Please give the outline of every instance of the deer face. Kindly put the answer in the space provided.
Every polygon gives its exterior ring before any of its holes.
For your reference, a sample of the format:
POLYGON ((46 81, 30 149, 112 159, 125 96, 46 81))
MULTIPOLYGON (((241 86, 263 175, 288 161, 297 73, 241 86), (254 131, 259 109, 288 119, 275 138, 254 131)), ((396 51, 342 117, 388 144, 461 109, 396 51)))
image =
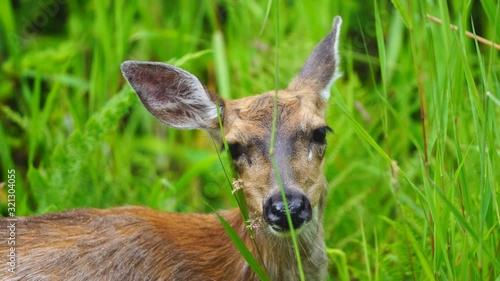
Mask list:
POLYGON ((302 91, 283 90, 278 93, 278 116, 275 138, 274 157, 276 162, 277 172, 272 165, 270 151, 275 93, 271 92, 226 103, 224 125, 229 148, 239 180, 239 187, 243 189, 250 213, 256 218, 263 218, 274 232, 287 232, 289 228, 283 202, 279 188, 278 173, 285 191, 294 227, 299 228, 313 218, 313 209, 318 206, 320 198, 324 192, 325 182, 323 171, 323 158, 326 144, 325 137, 329 129, 322 116, 324 103, 319 96, 310 93, 306 90, 302 91))
POLYGON ((312 221, 317 223, 321 217, 326 189, 323 165, 326 144, 325 137, 330 130, 324 119, 324 109, 330 93, 330 86, 337 77, 337 67, 339 59, 337 53, 341 19, 336 17, 331 31, 315 48, 297 76, 285 90, 279 90, 276 96, 274 91, 236 100, 224 100, 206 90, 195 76, 179 68, 161 63, 127 61, 122 64, 122 72, 148 110, 161 121, 173 127, 187 129, 200 128, 209 130, 212 135, 220 137, 217 106, 222 115, 225 135, 238 177, 238 188, 242 188, 252 218, 264 222, 272 233, 285 234, 290 231, 279 186, 279 178, 284 189, 294 228, 300 229, 312 221), (275 97, 278 107, 274 152, 275 167, 270 153, 275 97))

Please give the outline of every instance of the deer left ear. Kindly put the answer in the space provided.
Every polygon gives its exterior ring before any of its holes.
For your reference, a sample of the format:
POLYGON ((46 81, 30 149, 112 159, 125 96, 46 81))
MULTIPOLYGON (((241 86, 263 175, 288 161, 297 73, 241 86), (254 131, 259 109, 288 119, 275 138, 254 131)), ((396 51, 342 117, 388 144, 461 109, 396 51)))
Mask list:
POLYGON ((321 98, 325 101, 329 99, 330 95, 330 88, 332 84, 340 75, 338 68, 339 63, 338 46, 339 37, 342 21, 341 17, 337 16, 334 19, 332 29, 328 35, 318 44, 310 55, 299 73, 289 85, 287 89, 296 91, 308 88, 311 89, 320 94, 321 98))
POLYGON ((224 106, 224 100, 206 90, 199 80, 192 74, 184 70, 174 66, 163 63, 151 62, 127 61, 121 64, 122 73, 139 97, 141 101, 148 111, 161 121, 172 127, 183 129, 214 129, 219 127, 217 105, 221 108, 224 106))

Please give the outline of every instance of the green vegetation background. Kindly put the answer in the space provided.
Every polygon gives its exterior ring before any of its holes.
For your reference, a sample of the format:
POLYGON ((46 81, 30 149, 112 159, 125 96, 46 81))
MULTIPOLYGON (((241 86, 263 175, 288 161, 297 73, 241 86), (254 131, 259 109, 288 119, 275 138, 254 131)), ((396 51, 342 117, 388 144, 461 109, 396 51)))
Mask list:
MULTIPOLYGON (((122 77, 119 68, 121 61, 132 59, 170 62, 194 73, 211 89, 230 99, 274 89, 275 52, 279 52, 279 84, 283 88, 299 69, 312 48, 330 29, 333 17, 340 14, 344 20, 340 44, 343 76, 334 86, 327 116, 328 123, 336 132, 328 138, 329 146, 325 160, 329 191, 325 222, 326 241, 331 262, 330 279, 336 280, 500 280, 500 128, 500 51, 464 36, 466 30, 500 43, 500 2, 495 0, 467 1, 454 0, 320 1, 281 0, 279 4, 279 35, 276 31, 275 3, 265 1, 128 1, 2 0, 0 5, 0 181, 7 181, 7 170, 16 169, 16 215, 29 215, 80 207, 108 207, 126 205, 145 205, 159 210, 185 212, 212 212, 206 203, 217 209, 235 206, 213 143, 204 132, 171 130, 153 118, 142 106, 122 77), (426 13, 444 20, 441 25, 426 19, 426 13), (459 27, 457 32, 449 28, 450 23, 459 27), (279 49, 273 44, 278 36, 279 49)), ((7 194, 5 185, 0 191, 0 205, 3 215, 7 215, 7 194)))

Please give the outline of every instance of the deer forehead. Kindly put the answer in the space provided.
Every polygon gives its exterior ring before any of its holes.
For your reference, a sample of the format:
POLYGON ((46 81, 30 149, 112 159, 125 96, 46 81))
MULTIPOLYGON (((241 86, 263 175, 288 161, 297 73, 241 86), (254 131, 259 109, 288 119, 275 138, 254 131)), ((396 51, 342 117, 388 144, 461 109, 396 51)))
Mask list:
MULTIPOLYGON (((226 138, 229 142, 233 141, 246 142, 253 142, 257 140, 269 140, 271 137, 274 112, 275 96, 275 92, 274 91, 236 100, 226 101, 224 112, 224 125, 226 132, 226 138)), ((278 104, 277 136, 280 138, 291 138, 298 135, 302 132, 306 132, 326 125, 323 117, 324 111, 324 102, 315 95, 305 92, 300 92, 280 90, 277 98, 278 104)))

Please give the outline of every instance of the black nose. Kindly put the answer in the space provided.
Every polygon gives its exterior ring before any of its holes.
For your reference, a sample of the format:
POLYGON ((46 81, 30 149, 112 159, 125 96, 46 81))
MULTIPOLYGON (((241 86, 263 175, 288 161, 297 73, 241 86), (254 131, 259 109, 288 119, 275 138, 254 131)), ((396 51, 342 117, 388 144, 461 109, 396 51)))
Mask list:
MULTIPOLYGON (((265 201, 263 208, 264 212, 264 217, 268 224, 275 230, 281 232, 289 232, 289 226, 286 215, 285 205, 282 199, 281 193, 277 192, 265 201)), ((309 222, 312 217, 312 211, 310 202, 306 196, 300 192, 286 191, 285 193, 294 229, 298 229, 305 223, 309 222)))

